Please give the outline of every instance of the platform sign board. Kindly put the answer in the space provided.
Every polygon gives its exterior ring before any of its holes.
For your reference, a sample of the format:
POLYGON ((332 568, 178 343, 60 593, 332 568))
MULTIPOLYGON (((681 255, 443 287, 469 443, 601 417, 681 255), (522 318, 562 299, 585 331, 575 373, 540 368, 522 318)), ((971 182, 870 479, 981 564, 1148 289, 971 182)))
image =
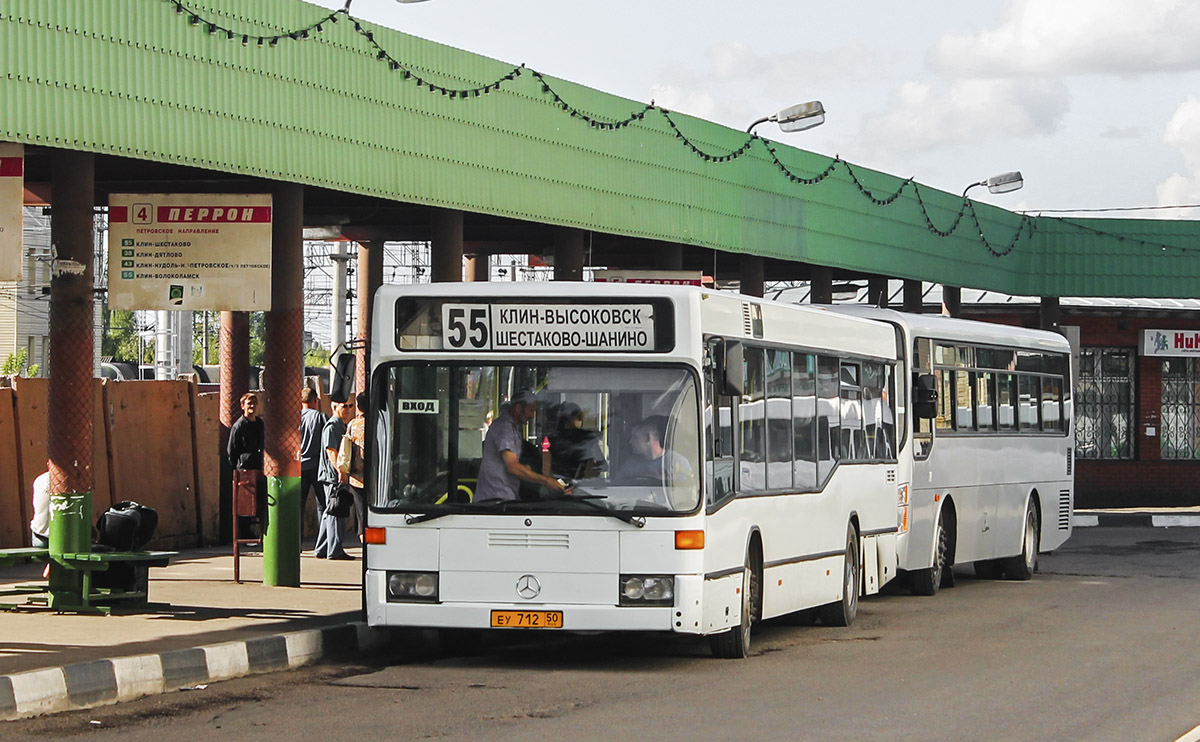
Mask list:
POLYGON ((270 309, 271 268, 272 202, 270 194, 111 194, 109 202, 108 293, 110 309, 262 311, 270 309))
POLYGON ((24 181, 23 174, 23 145, 14 143, 0 142, 0 281, 19 281, 21 277, 22 258, 23 254, 22 246, 24 181))
POLYGON ((701 286, 703 282, 703 275, 701 271, 667 270, 616 270, 602 269, 594 271, 593 278, 594 282, 609 283, 618 283, 701 286))

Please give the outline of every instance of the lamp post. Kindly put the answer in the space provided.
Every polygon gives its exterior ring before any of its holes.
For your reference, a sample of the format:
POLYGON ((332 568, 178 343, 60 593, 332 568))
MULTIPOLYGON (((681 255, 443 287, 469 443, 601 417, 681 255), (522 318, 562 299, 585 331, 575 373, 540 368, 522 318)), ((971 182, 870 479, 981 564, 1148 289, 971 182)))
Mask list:
POLYGON ((963 191, 964 199, 970 189, 979 186, 986 186, 991 194, 999 194, 1011 192, 1019 189, 1023 187, 1023 177, 1019 171, 1012 171, 993 176, 983 180, 969 184, 963 191))
POLYGON ((748 126, 747 133, 752 132, 755 127, 762 123, 771 122, 777 123, 782 131, 787 132, 800 131, 816 127, 823 123, 825 119, 825 111, 820 101, 810 101, 783 109, 775 114, 758 119, 748 126))

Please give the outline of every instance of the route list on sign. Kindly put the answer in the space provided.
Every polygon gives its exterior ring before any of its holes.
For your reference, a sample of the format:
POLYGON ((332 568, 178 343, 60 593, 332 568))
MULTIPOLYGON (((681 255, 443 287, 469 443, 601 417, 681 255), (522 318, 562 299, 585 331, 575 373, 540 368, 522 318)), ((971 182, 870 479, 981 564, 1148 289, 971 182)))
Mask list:
POLYGON ((270 194, 112 194, 108 213, 110 226, 108 272, 110 309, 265 311, 270 309, 272 203, 270 194))
POLYGON ((644 351, 654 349, 654 311, 652 305, 626 305, 592 304, 583 305, 499 304, 447 304, 442 305, 442 333, 443 347, 449 350, 580 351, 644 351))

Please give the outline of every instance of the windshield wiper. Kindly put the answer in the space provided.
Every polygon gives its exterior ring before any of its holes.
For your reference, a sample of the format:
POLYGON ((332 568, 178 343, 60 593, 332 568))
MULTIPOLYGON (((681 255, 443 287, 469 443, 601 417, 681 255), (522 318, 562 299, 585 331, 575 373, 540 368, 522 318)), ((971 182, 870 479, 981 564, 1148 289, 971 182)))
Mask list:
POLYGON ((607 496, 590 494, 576 495, 563 494, 554 496, 541 498, 533 502, 560 502, 565 501, 578 502, 591 508, 605 515, 612 517, 640 528, 644 527, 646 520, 643 516, 634 515, 614 510, 593 500, 607 499, 607 496))
POLYGON ((448 515, 474 512, 487 509, 497 509, 507 501, 496 499, 489 499, 469 504, 445 504, 442 509, 419 514, 406 513, 405 518, 406 524, 411 525, 434 520, 448 515))

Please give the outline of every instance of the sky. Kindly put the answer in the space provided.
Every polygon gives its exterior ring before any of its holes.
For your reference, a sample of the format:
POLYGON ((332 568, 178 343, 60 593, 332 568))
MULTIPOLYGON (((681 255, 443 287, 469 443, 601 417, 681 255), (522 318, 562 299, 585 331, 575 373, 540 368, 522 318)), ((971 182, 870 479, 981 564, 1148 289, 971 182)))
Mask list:
MULTIPOLYGON (((834 3, 799 0, 745 0, 741 2, 637 0, 431 0, 410 5, 388 0, 351 0, 352 16, 641 102, 648 102, 737 128, 795 103, 819 99, 827 110, 826 124, 808 131, 785 134, 767 124, 757 129, 761 136, 956 193, 992 175, 1019 169, 1025 188, 1002 196, 973 189, 970 196, 1016 211, 1115 209, 1094 216, 1200 219, 1200 208, 1124 211, 1132 207, 1200 205, 1200 3, 1187 0, 844 0, 834 3)), ((316 0, 319 5, 338 9, 345 0, 316 0)))

